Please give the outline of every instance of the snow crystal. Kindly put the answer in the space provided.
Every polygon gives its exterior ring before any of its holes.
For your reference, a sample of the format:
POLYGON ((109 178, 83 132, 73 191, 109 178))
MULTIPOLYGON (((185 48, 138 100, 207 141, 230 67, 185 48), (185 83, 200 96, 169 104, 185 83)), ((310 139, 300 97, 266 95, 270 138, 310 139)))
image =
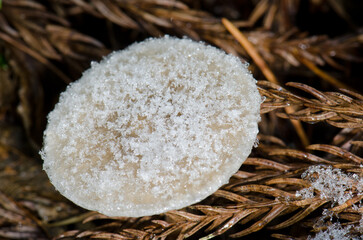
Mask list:
POLYGON ((350 226, 346 226, 348 227, 343 228, 340 223, 335 223, 331 225, 326 229, 326 230, 318 232, 314 237, 308 237, 308 240, 357 240, 362 239, 357 237, 357 238, 350 236, 350 231, 348 230, 352 227, 350 226))
POLYGON ((316 166, 311 166, 302 174, 302 178, 306 179, 311 182, 311 187, 300 190, 296 192, 296 196, 305 198, 305 199, 314 197, 314 189, 319 190, 321 199, 327 199, 339 204, 339 205, 344 203, 353 197, 353 192, 356 191, 358 195, 363 195, 363 179, 356 174, 351 174, 349 175, 342 172, 341 169, 336 168, 332 168, 331 166, 318 165, 316 166))
POLYGON ((80 206, 112 216, 142 216, 156 214, 190 205, 207 197, 228 181, 237 170, 250 153, 257 135, 261 98, 257 89, 255 80, 238 58, 227 54, 213 47, 187 39, 167 37, 147 40, 111 54, 99 63, 93 63, 79 80, 69 85, 66 91, 61 94, 59 102, 48 116, 48 123, 44 136, 44 146, 41 152, 44 163, 44 168, 53 184, 59 192, 80 206))

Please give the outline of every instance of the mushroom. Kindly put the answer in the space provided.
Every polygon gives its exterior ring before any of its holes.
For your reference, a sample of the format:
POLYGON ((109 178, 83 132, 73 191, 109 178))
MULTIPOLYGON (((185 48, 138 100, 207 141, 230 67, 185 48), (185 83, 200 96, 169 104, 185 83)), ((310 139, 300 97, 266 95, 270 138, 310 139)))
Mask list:
POLYGON ((135 217, 151 215, 182 208, 202 200, 228 182, 230 177, 237 171, 250 153, 258 132, 259 113, 261 101, 256 85, 256 81, 249 72, 246 65, 241 63, 240 59, 201 42, 166 36, 162 38, 151 38, 143 42, 134 44, 121 51, 113 52, 99 63, 92 62, 90 69, 84 72, 80 79, 70 84, 60 96, 59 102, 48 116, 48 124, 44 134, 44 146, 40 153, 44 163, 43 167, 56 189, 63 195, 81 207, 99 212, 109 216, 120 216, 135 217))

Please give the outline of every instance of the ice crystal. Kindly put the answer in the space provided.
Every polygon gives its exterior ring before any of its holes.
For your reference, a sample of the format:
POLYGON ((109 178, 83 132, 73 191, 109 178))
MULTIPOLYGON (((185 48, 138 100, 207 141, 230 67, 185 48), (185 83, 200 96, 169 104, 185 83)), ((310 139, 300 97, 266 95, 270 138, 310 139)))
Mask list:
POLYGON ((319 166, 311 166, 302 174, 302 178, 307 179, 311 184, 311 188, 306 188, 296 192, 296 196, 306 198, 310 198, 314 197, 314 189, 319 191, 321 199, 327 199, 339 204, 342 204, 353 197, 353 192, 357 192, 358 196, 363 194, 363 179, 356 174, 351 174, 349 175, 345 173, 340 169, 336 168, 332 168, 331 166, 317 165, 319 166))
POLYGON ((331 225, 326 229, 326 230, 318 232, 314 237, 308 237, 309 240, 360 240, 357 238, 353 238, 351 235, 350 237, 350 233, 349 228, 350 230, 351 226, 346 226, 348 227, 343 228, 340 223, 335 223, 331 225))

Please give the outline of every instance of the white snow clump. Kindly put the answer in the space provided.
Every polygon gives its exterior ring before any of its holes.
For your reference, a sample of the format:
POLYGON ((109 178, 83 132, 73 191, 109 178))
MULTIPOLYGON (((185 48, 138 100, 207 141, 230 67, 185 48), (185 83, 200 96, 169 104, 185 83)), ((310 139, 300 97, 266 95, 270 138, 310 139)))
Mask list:
POLYGON ((79 80, 69 85, 66 91, 61 94, 59 102, 48 116, 48 124, 44 134, 44 146, 41 152, 44 163, 44 168, 53 184, 60 193, 75 203, 87 209, 98 211, 109 216, 123 216, 136 217, 156 214, 184 207, 202 200, 214 192, 222 185, 228 183, 229 179, 239 168, 250 153, 258 132, 259 113, 261 101, 256 85, 256 81, 239 59, 213 47, 187 39, 167 37, 147 40, 111 54, 98 63, 93 63, 79 80))
POLYGON ((318 232, 314 237, 309 236, 307 240, 361 240, 363 236, 351 236, 350 232, 351 226, 341 227, 343 226, 339 223, 335 223, 331 225, 326 229, 326 230, 318 232))
POLYGON ((340 205, 344 203, 353 197, 353 193, 355 192, 359 195, 363 195, 363 179, 356 174, 346 174, 337 168, 333 168, 330 166, 319 165, 315 166, 311 166, 302 174, 302 178, 307 180, 311 183, 311 187, 300 190, 296 192, 296 196, 306 199, 314 197, 314 188, 320 192, 320 198, 330 200, 340 205))

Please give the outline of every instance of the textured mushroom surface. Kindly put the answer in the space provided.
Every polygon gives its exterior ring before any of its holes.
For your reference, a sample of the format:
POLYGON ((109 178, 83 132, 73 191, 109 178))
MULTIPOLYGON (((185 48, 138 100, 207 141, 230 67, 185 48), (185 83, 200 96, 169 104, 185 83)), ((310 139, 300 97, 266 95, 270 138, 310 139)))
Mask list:
POLYGON ((44 136, 44 146, 41 152, 45 169, 52 183, 61 194, 80 206, 111 216, 125 216, 136 217, 156 214, 190 205, 207 197, 228 181, 231 176, 236 172, 250 153, 258 132, 259 113, 261 101, 254 79, 239 59, 213 47, 187 39, 165 37, 134 44, 124 50, 112 53, 99 63, 94 63, 79 80, 69 85, 66 91, 61 94, 59 102, 48 116, 48 123, 44 136))

